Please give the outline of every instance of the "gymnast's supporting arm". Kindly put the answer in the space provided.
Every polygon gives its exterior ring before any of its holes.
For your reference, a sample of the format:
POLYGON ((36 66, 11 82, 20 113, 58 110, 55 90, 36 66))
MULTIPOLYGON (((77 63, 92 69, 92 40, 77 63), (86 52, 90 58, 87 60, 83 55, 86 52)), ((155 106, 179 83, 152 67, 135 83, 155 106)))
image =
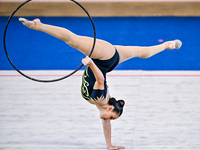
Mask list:
POLYGON ((108 148, 112 150, 124 149, 124 147, 120 146, 112 146, 111 141, 111 125, 110 120, 102 120, 103 129, 105 138, 107 145, 108 148))

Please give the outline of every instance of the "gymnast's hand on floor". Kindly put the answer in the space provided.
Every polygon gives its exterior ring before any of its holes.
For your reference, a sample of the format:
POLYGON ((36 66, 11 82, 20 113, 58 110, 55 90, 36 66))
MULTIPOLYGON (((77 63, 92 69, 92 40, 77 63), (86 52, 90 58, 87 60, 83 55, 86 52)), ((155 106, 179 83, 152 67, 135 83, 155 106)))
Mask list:
POLYGON ((83 59, 82 58, 82 63, 85 65, 89 65, 93 64, 93 62, 91 58, 87 56, 83 59))
POLYGON ((109 150, 114 150, 125 149, 125 147, 121 146, 111 146, 110 145, 109 150))

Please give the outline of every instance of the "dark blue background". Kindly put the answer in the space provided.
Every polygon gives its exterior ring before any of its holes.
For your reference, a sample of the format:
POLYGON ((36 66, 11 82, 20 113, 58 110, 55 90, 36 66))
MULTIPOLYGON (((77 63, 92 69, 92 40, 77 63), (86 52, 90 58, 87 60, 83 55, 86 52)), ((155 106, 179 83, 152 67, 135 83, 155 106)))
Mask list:
MULTIPOLYGON (((162 39, 165 41, 179 39, 184 43, 180 50, 167 50, 148 59, 135 58, 127 61, 119 65, 116 69, 121 70, 136 70, 140 69, 145 70, 200 70, 200 63, 199 59, 200 53, 199 46, 200 48, 200 17, 93 17, 96 28, 97 38, 105 40, 115 45, 136 46, 148 46, 160 44, 157 39, 162 39)), ((81 59, 85 56, 76 50, 70 47, 62 41, 55 38, 44 33, 32 30, 25 27, 18 21, 18 17, 14 17, 9 24, 7 32, 6 41, 7 50, 10 58, 16 67, 20 70, 75 70, 81 63, 81 59)), ((92 26, 89 19, 85 17, 39 17, 43 23, 64 27, 80 35, 89 36, 93 37, 93 33, 92 26)), ((3 33, 8 17, 0 17, 0 30, 1 34, 0 41, 2 41, 0 45, 0 70, 13 70, 13 69, 6 57, 3 46, 3 33)), ((30 20, 36 18, 28 17, 26 18, 30 20)))

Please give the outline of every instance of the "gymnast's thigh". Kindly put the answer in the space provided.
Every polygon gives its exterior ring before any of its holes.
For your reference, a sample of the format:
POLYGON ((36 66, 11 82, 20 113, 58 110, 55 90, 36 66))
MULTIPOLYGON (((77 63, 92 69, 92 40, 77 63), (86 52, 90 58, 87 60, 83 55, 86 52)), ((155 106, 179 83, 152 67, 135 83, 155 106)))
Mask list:
MULTIPOLYGON (((106 60, 112 58, 115 53, 115 47, 111 44, 108 42, 103 40, 97 39, 96 42, 93 53, 92 53, 91 57, 95 59, 106 60)), ((76 36, 76 37, 72 43, 71 46, 77 49, 84 54, 88 56, 92 50, 93 44, 94 39, 90 37, 82 36, 76 36)))
POLYGON ((121 46, 115 45, 115 47, 117 50, 119 54, 120 59, 119 63, 121 63, 132 58, 136 57, 140 57, 142 50, 142 48, 138 46, 121 46))

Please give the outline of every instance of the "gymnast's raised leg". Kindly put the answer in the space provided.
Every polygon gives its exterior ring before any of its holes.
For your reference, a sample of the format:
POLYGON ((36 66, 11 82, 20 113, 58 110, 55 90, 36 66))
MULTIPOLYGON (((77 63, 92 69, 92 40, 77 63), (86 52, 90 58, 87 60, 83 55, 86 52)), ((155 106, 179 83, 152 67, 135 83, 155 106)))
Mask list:
POLYGON ((117 45, 115 46, 118 51, 118 52, 120 56, 120 63, 132 58, 136 57, 143 58, 148 58, 167 49, 170 50, 174 49, 178 49, 182 46, 182 42, 179 40, 175 40, 173 41, 168 41, 158 45, 146 47, 134 46, 119 46, 117 45))
MULTIPOLYGON (((115 53, 115 48, 116 48, 119 54, 120 58, 120 63, 127 60, 135 57, 144 58, 148 58, 166 49, 178 49, 180 48, 182 44, 180 40, 170 41, 165 42, 159 45, 146 47, 132 46, 123 46, 115 45, 115 46, 103 40, 101 40, 97 39, 95 47, 91 57, 95 59, 106 60, 112 58, 112 57, 115 53)), ((32 29, 44 32, 64 41, 71 46, 80 51, 84 54, 88 56, 92 48, 93 44, 93 38, 88 37, 84 36, 80 36, 73 33, 67 29, 60 27, 49 25, 43 23, 38 19, 32 20, 34 21, 29 21, 23 18, 18 19, 26 26, 32 29)))
MULTIPOLYGON (((34 19, 33 21, 29 21, 23 18, 19 18, 20 21, 26 26, 30 28, 35 30, 44 32, 53 36, 64 41, 69 45, 80 51, 84 54, 88 56, 90 54, 93 44, 93 38, 88 37, 84 36, 80 36, 73 33, 67 29, 60 27, 49 25, 43 23, 38 19, 34 19)), ((102 40, 97 39, 96 42, 94 50, 91 56, 92 58, 96 59, 105 60, 109 59, 114 55, 115 51, 115 50, 114 46, 107 42, 102 40)))

